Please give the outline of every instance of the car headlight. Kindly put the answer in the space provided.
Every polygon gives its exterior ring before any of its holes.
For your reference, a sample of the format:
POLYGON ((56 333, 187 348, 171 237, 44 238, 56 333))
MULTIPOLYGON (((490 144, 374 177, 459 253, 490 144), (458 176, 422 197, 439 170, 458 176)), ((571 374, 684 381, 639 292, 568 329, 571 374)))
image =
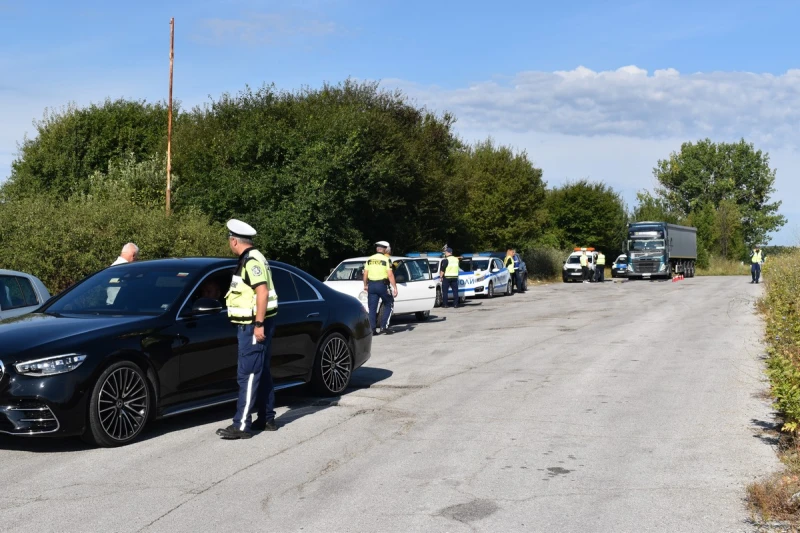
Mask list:
POLYGON ((86 355, 80 354, 66 354, 40 359, 21 362, 14 365, 17 373, 24 375, 54 375, 69 372, 78 368, 86 359, 86 355))

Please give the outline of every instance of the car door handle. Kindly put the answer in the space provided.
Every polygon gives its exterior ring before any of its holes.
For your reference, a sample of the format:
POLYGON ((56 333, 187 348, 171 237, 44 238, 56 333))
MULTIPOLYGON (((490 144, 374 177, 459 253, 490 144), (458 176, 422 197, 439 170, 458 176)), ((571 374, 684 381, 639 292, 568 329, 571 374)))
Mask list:
POLYGON ((318 312, 312 312, 307 315, 307 318, 317 317, 321 314, 318 312))
POLYGON ((431 289, 435 289, 436 287, 436 285, 431 285, 427 288, 431 289))

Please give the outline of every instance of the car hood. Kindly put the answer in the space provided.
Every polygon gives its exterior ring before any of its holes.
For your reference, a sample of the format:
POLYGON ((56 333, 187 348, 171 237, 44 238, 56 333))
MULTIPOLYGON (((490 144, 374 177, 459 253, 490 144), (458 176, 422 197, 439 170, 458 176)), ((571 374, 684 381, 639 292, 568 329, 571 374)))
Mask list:
POLYGON ((67 348, 86 339, 104 335, 112 336, 129 332, 134 324, 152 321, 154 316, 115 316, 111 317, 78 315, 50 315, 35 313, 0 321, 0 356, 6 363, 13 362, 16 356, 22 356, 41 348, 56 344, 60 348, 67 348))

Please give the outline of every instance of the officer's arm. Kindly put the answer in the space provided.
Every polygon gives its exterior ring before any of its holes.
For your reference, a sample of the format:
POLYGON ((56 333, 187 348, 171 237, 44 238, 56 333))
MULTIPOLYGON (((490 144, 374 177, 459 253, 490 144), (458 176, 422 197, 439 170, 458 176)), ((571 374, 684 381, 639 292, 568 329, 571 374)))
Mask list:
POLYGON ((368 287, 368 268, 366 264, 363 270, 363 276, 364 290, 366 291, 368 287))
POLYGON ((268 302, 269 290, 266 284, 261 284, 255 288, 256 296, 256 316, 255 320, 258 322, 263 322, 265 318, 267 309, 268 302))
POLYGON ((388 271, 388 278, 392 287, 396 293, 397 289, 395 278, 393 271, 390 268, 388 271))

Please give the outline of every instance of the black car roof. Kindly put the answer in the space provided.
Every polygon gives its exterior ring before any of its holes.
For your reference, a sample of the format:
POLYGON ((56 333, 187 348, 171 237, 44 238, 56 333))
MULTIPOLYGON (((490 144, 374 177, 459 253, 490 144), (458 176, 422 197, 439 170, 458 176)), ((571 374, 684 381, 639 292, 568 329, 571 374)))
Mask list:
MULTIPOLYGON (((144 265, 156 267, 178 268, 182 266, 191 266, 202 270, 219 266, 235 266, 238 260, 236 257, 229 257, 225 258, 219 257, 186 257, 184 258, 174 258, 158 259, 137 261, 134 263, 127 263, 114 266, 119 266, 123 267, 131 265, 144 265)), ((278 261, 267 259, 270 265, 279 266, 296 273, 303 273, 310 278, 315 279, 311 275, 292 265, 278 261)))

